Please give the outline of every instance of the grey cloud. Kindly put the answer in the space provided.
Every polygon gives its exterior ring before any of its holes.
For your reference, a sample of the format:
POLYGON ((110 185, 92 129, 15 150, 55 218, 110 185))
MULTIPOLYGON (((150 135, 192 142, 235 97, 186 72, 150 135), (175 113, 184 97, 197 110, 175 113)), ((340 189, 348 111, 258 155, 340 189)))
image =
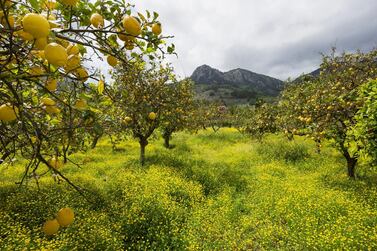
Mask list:
POLYGON ((139 10, 147 9, 158 11, 166 34, 173 34, 179 58, 170 58, 176 67, 177 72, 184 76, 189 76, 196 67, 205 63, 224 71, 239 67, 280 78, 295 77, 304 72, 312 71, 318 67, 321 59, 320 52, 327 53, 332 46, 336 45, 340 51, 370 50, 377 45, 377 1, 373 0, 277 0, 253 0, 249 1, 235 0, 231 1, 219 0, 209 0, 205 1, 195 0, 166 0, 162 1, 148 0, 139 0, 135 2, 139 10))

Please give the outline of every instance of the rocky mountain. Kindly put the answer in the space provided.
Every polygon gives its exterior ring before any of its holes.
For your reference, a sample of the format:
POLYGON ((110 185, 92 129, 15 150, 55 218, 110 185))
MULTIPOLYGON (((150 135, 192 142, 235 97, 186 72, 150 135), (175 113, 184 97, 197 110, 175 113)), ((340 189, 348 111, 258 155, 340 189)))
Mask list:
POLYGON ((191 76, 191 78, 196 84, 196 89, 198 96, 206 99, 223 101, 225 103, 254 103, 257 98, 262 98, 269 99, 278 96, 283 87, 283 81, 278 79, 239 68, 225 72, 222 72, 207 65, 202 65, 196 69, 191 76))

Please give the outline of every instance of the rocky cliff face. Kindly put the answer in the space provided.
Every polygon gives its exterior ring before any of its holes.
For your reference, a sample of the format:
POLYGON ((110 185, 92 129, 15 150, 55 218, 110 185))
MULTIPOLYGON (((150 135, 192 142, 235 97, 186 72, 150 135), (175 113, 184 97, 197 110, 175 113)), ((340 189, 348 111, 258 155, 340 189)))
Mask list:
POLYGON ((249 87, 251 91, 256 91, 262 95, 271 96, 277 96, 283 87, 283 81, 265 75, 259 74, 243 69, 238 68, 227 72, 222 72, 207 65, 202 65, 195 70, 192 75, 191 78, 194 82, 198 84, 215 85, 231 85, 236 86, 249 87))

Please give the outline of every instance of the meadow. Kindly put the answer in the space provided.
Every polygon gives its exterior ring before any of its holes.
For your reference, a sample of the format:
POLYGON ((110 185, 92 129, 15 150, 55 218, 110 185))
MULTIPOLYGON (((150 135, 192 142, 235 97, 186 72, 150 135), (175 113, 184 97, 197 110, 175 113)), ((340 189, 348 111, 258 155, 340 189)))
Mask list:
MULTIPOLYGON (((96 148, 86 153, 76 153, 72 160, 80 165, 67 164, 61 170, 73 183, 86 189, 83 197, 65 182, 59 181, 49 173, 39 179, 39 189, 32 179, 26 187, 15 184, 23 177, 24 161, 20 159, 12 166, 0 166, 0 250, 334 250, 377 250, 377 188, 374 176, 366 170, 358 170, 359 176, 356 180, 348 179, 345 170, 345 161, 329 144, 325 144, 320 155, 316 153, 314 142, 304 137, 297 137, 291 143, 281 135, 270 135, 261 142, 254 141, 234 129, 224 128, 217 133, 207 130, 193 135, 183 132, 175 134, 171 142, 175 147, 171 149, 164 148, 162 140, 156 137, 147 147, 146 164, 142 167, 139 163, 138 143, 132 140, 126 141, 113 150, 108 139, 101 140, 96 148), (76 215, 74 223, 51 237, 45 236, 40 228, 46 219, 53 218, 58 209, 66 206, 72 208, 76 215)), ((43 167, 39 172, 47 171, 47 167, 43 167)))

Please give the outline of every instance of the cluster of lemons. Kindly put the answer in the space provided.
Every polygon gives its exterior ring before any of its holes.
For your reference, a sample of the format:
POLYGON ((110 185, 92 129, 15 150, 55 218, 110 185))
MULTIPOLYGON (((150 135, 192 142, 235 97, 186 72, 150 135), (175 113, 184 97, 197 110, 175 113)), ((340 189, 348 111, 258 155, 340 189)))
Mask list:
MULTIPOLYGON (((25 41, 34 41, 34 46, 36 50, 32 51, 34 55, 56 67, 63 67, 67 73, 72 73, 80 80, 84 82, 88 79, 89 75, 85 68, 81 67, 81 63, 79 46, 68 42, 62 39, 57 39, 57 42, 48 43, 48 38, 51 28, 55 28, 59 26, 54 22, 55 18, 53 14, 50 14, 47 19, 44 15, 36 13, 28 13, 22 19, 22 30, 17 31, 17 35, 25 41)), ((133 49, 135 38, 141 34, 142 30, 140 22, 134 16, 125 16, 122 21, 123 29, 118 30, 118 36, 120 40, 124 41, 127 49, 133 49)), ((18 112, 17 108, 9 104, 4 104, 0 106, 0 120, 7 122, 15 120, 18 112)), ((60 113, 60 109, 56 105, 55 101, 47 97, 41 99, 41 105, 48 114, 56 114, 60 113)), ((93 13, 90 18, 91 25, 98 29, 104 28, 105 20, 99 13, 93 13)), ((58 82, 56 79, 46 79, 45 88, 51 92, 56 91, 58 82)), ((30 68, 29 73, 34 76, 43 75, 45 70, 44 67, 34 66, 30 68)), ((14 26, 14 17, 10 15, 6 21, 3 17, 3 13, 0 13, 1 23, 5 26, 14 26)), ((160 22, 152 24, 152 32, 156 35, 160 35, 162 31, 160 22)), ((107 55, 107 61, 110 66, 115 67, 118 63, 117 58, 111 55, 107 55)), ((86 109, 87 105, 85 100, 80 99, 76 102, 75 107, 80 110, 86 109)), ((75 6, 79 0, 61 0, 62 4, 69 6, 75 6)), ((57 2, 49 0, 45 4, 48 9, 54 9, 57 2)), ((150 120, 154 120, 156 116, 152 112, 149 116, 150 120)), ((9 5, 12 3, 8 0, 4 3, 9 5)))
POLYGON ((70 208, 66 207, 68 208, 63 208, 59 210, 57 214, 55 219, 49 220, 48 220, 44 223, 42 227, 42 231, 47 235, 49 236, 53 235, 57 233, 60 227, 66 227, 73 223, 74 219, 74 211, 70 208))

